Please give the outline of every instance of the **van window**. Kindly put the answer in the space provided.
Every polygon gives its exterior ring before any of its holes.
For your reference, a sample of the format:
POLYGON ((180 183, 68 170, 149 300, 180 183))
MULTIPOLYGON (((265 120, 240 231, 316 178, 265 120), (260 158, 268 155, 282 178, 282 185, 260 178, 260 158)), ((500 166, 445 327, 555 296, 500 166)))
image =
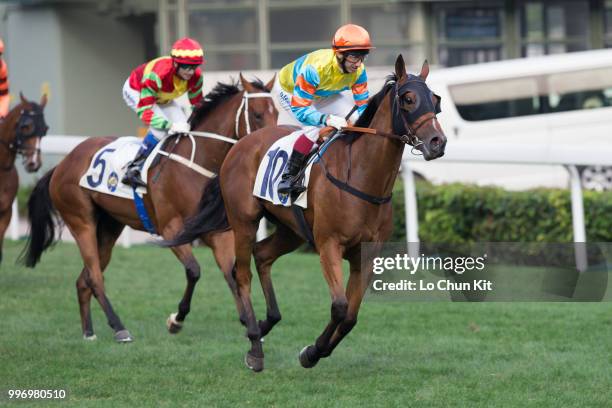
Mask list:
POLYGON ((529 115, 597 108, 612 106, 612 67, 608 68, 600 68, 537 76, 466 84, 451 86, 449 90, 459 113, 464 120, 471 121, 477 121, 515 117, 529 115))
POLYGON ((552 112, 559 112, 584 109, 590 109, 611 106, 612 101, 610 98, 612 91, 612 67, 593 69, 564 73, 552 74, 547 77, 548 103, 552 112))
POLYGON ((470 121, 479 121, 536 114, 542 109, 538 89, 537 77, 528 77, 512 79, 465 84, 452 86, 449 90, 459 113, 463 119, 470 121))

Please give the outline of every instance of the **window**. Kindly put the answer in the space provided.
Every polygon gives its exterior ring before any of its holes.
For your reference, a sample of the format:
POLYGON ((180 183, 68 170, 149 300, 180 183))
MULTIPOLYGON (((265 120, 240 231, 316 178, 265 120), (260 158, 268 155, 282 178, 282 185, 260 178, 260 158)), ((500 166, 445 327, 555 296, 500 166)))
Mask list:
POLYGON ((401 53, 408 65, 420 65, 427 58, 424 51, 426 23, 422 4, 411 2, 398 3, 384 2, 352 2, 351 4, 351 22, 358 24, 368 29, 372 36, 372 40, 376 48, 368 57, 367 66, 393 66, 397 57, 401 53))
POLYGON ((549 113, 598 108, 612 106, 612 67, 608 67, 539 76, 456 85, 450 87, 450 93, 459 113, 463 119, 470 121, 478 121, 549 113))
POLYGON ((503 3, 497 2, 488 2, 489 6, 477 6, 465 4, 456 6, 451 4, 440 6, 435 9, 435 14, 438 30, 438 38, 439 42, 438 51, 439 62, 445 66, 454 66, 498 60, 502 59, 503 43, 502 33, 503 25, 503 3))
POLYGON ((259 36, 257 10, 253 2, 236 1, 232 3, 216 5, 213 3, 189 1, 188 25, 189 35, 198 40, 203 46, 207 63, 206 68, 213 70, 226 70, 257 69, 259 65, 259 36))
POLYGON ((271 2, 269 11, 270 31, 271 68, 279 68, 289 63, 296 58, 317 49, 330 47, 332 36, 341 23, 339 5, 333 3, 329 4, 322 4, 306 5, 302 3, 284 2, 271 2))
POLYGON ((547 78, 548 100, 551 112, 556 112, 599 108, 607 106, 611 106, 612 90, 612 68, 595 69, 578 71, 551 75, 547 78))
POLYGON ((458 85, 450 87, 450 92, 459 113, 462 118, 469 121, 477 121, 529 115, 539 113, 541 105, 538 89, 538 82, 536 77, 491 81, 458 85))
POLYGON ((584 50, 588 49, 589 32, 588 28, 589 14, 588 2, 584 1, 566 0, 564 1, 525 1, 521 8, 521 30, 522 56, 526 57, 549 54, 554 54, 584 50))
POLYGON ((606 0, 604 7, 604 38, 605 46, 609 48, 612 47, 612 0, 606 0))

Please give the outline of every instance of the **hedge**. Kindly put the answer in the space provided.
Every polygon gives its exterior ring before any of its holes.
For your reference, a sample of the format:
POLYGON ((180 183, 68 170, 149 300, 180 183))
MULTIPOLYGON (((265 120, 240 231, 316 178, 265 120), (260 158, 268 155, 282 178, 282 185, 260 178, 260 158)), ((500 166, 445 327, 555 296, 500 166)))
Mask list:
MULTIPOLYGON (((436 186, 425 182, 417 182, 417 193, 419 228, 419 237, 422 242, 452 243, 491 242, 572 242, 571 196, 569 190, 559 189, 538 189, 521 192, 509 191, 495 187, 479 187, 474 185, 452 184, 436 186)), ((587 242, 612 242, 612 192, 583 191, 587 238, 587 242)), ((397 242, 406 240, 403 185, 399 180, 395 187, 393 196, 394 216, 394 228, 391 240, 397 242)))

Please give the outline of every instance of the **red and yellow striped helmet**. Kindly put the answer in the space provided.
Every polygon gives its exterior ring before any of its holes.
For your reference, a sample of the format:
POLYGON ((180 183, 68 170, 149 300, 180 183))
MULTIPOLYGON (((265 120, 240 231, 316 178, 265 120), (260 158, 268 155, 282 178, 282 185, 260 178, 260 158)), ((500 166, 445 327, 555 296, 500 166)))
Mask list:
POLYGON ((203 54, 204 55, 201 45, 196 41, 190 38, 185 37, 176 41, 172 47, 171 56, 178 64, 186 64, 199 65, 204 62, 203 54))
POLYGON ((332 45, 333 49, 340 52, 352 50, 364 50, 375 49, 372 45, 368 31, 359 25, 351 24, 347 24, 340 27, 336 32, 333 38, 332 45))

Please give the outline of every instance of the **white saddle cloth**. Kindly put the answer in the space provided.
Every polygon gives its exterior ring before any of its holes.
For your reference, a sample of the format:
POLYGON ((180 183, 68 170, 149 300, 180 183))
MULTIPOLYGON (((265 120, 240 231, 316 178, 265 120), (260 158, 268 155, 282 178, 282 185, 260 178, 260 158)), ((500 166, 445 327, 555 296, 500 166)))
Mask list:
MULTIPOLYGON (((287 195, 279 196, 278 191, 278 185, 281 181, 281 177, 291 155, 295 141, 303 132, 303 130, 298 130, 275 142, 269 149, 259 166, 253 190, 253 195, 271 202, 276 205, 291 206, 291 199, 287 195)), ((307 208, 307 189, 296 199, 295 204, 303 208, 307 208)), ((304 186, 308 186, 310 174, 312 167, 312 159, 306 169, 304 177, 304 186)))
MULTIPOLYGON (((103 147, 95 154, 86 173, 80 179, 80 186, 98 192, 128 199, 133 199, 133 188, 120 182, 126 170, 127 163, 134 159, 141 145, 141 138, 127 136, 129 137, 122 137, 103 147)), ((147 158, 141 171, 142 179, 146 184, 148 169, 161 147, 163 143, 160 141, 147 158)), ((138 187, 137 192, 141 194, 146 194, 146 188, 138 187)))

